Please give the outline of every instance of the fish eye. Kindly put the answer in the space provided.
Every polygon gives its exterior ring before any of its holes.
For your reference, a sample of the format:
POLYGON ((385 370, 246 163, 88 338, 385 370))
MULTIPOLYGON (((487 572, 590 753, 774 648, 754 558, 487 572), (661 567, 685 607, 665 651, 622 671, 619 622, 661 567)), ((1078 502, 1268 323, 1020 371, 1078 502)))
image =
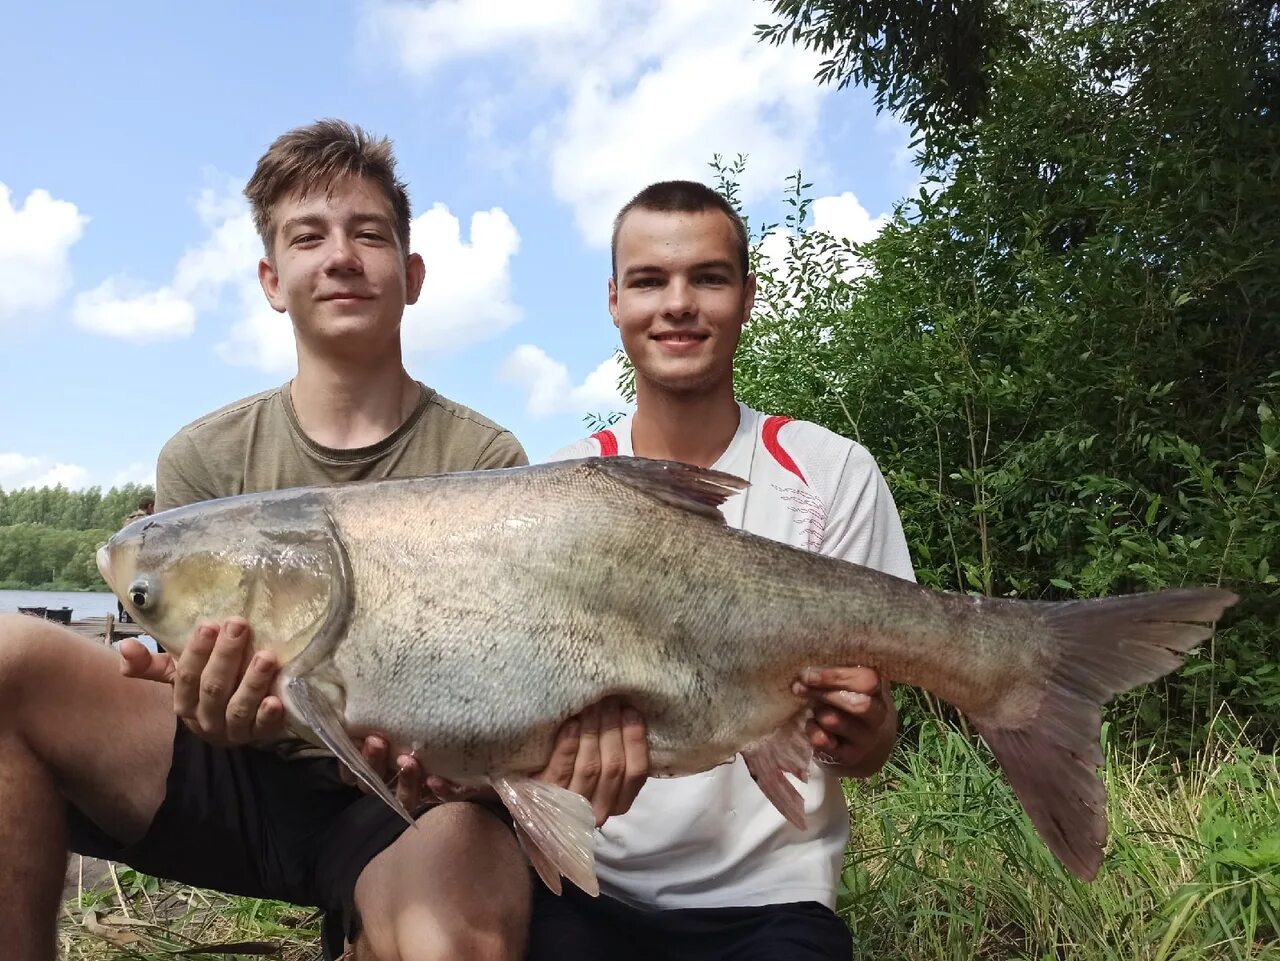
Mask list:
POLYGON ((146 609, 152 598, 152 590, 151 586, 146 578, 138 578, 128 587, 128 595, 134 606, 140 610, 146 609))

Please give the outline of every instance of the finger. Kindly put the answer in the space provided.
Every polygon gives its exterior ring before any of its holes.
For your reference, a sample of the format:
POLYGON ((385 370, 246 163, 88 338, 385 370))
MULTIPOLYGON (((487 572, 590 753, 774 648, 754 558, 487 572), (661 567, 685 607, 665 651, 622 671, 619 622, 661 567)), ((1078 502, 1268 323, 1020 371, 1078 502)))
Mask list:
POLYGON ((835 668, 806 668, 800 672, 799 681, 810 688, 829 689, 842 689, 870 695, 878 694, 881 686, 881 676, 876 670, 866 667, 856 666, 835 668))
POLYGON ((598 826, 602 825, 611 814, 618 813, 615 808, 626 772, 626 757, 620 720, 620 706, 615 698, 607 698, 600 706, 599 738, 600 764, 599 778, 591 799, 598 826))
POLYGON ((825 705, 850 715, 857 716, 870 715, 877 711, 884 713, 884 702, 878 697, 850 690, 820 690, 813 692, 812 696, 815 706, 825 705))
POLYGON ((282 703, 279 698, 274 695, 269 695, 262 700, 258 709, 251 738, 253 740, 261 740, 274 737, 282 733, 286 727, 286 714, 282 703))
POLYGON ((167 653, 154 654, 135 638, 126 638, 120 642, 119 651, 122 659, 120 672, 125 676, 173 684, 175 666, 173 658, 167 653))
POLYGON ((247 631, 243 621, 236 619, 227 622, 222 626, 200 678, 196 708, 196 721, 207 733, 220 739, 225 735, 227 703, 239 682, 243 668, 247 631))
POLYGON ((589 800, 593 798, 600 774, 599 726, 600 716, 599 705, 592 705, 582 711, 579 717, 580 725, 579 744, 569 788, 589 800))
POLYGON ((833 757, 840 747, 839 743, 821 727, 813 721, 808 721, 806 725, 806 732, 810 742, 816 753, 829 757, 833 757))
POLYGON ((649 753, 647 737, 647 729, 642 716, 633 708, 627 707, 622 710, 622 739, 626 757, 626 773, 620 793, 614 809, 615 814, 625 813, 631 807, 647 779, 649 771, 649 753))
POLYGON ((557 734, 551 757, 543 771, 538 775, 538 779, 567 789, 573 777, 574 764, 579 750, 581 725, 579 719, 575 717, 563 724, 557 734))
POLYGON ((424 773, 417 761, 412 755, 401 755, 396 759, 397 773, 395 781, 395 795, 402 805, 411 812, 416 810, 423 801, 423 791, 424 773))
POLYGON ((196 628, 178 659, 174 676, 174 708, 177 715, 188 720, 195 719, 201 676, 216 642, 218 634, 216 627, 202 624, 196 628))
POLYGON ((276 674, 276 659, 270 652, 260 651, 253 655, 243 677, 228 701, 225 714, 227 740, 233 744, 244 744, 253 738, 254 730, 263 701, 269 693, 276 674))

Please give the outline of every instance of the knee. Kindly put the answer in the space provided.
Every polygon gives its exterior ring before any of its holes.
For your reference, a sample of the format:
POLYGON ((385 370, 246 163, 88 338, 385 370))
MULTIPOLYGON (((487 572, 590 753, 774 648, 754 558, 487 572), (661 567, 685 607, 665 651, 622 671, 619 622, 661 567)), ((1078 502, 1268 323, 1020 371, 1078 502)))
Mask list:
POLYGON ((34 691, 43 691, 47 694, 47 683, 58 678, 57 666, 66 634, 73 642, 79 640, 76 636, 50 623, 23 614, 0 614, 0 723, 11 721, 21 707, 24 695, 34 691))
POLYGON ((389 937, 369 938, 362 934, 355 953, 356 961, 456 961, 463 958, 469 961, 520 961, 524 953, 525 931, 511 929, 511 925, 474 923, 461 918, 443 921, 438 917, 401 919, 389 937))

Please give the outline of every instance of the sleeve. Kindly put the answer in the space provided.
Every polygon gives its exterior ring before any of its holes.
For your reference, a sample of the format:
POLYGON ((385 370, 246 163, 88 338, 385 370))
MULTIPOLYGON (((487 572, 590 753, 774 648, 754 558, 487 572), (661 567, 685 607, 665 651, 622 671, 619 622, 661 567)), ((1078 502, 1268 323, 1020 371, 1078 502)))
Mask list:
POLYGON ((497 433, 487 446, 482 450, 475 466, 477 470, 525 466, 530 462, 522 446, 510 431, 502 431, 497 433))
POLYGON ((156 479, 156 512, 215 498, 219 496, 208 470, 194 442, 186 432, 180 432, 172 437, 163 447, 157 460, 156 479))
POLYGON ((574 442, 556 451, 546 459, 547 463, 597 456, 601 453, 598 442, 592 438, 588 437, 574 442))
POLYGON ((827 518, 820 552, 913 581, 915 577, 900 517, 891 494, 881 472, 868 451, 852 443, 833 491, 826 499, 827 518))

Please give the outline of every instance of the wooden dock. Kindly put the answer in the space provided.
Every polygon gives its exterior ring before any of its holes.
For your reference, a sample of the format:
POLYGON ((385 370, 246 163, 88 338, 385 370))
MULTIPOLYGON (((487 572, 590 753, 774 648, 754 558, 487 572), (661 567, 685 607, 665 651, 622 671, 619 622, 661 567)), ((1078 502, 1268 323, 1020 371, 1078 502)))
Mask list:
POLYGON ((74 620, 69 624, 69 628, 82 636, 109 644, 124 638, 135 637, 145 633, 144 629, 136 623, 122 623, 117 621, 113 615, 102 617, 93 617, 80 620, 74 620))

